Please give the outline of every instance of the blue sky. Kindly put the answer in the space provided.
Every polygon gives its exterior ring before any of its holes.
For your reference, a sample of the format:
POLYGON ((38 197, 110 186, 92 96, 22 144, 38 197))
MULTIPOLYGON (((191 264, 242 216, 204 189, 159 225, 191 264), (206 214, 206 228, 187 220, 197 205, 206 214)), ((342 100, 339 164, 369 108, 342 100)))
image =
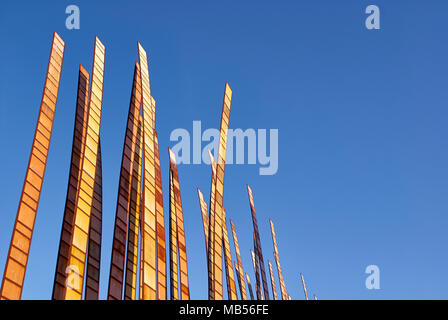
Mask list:
MULTIPOLYGON (((173 1, 163 4, 159 1, 58 1, 51 5, 34 2, 5 1, 0 12, 0 71, 0 196, 0 275, 3 270, 26 168, 41 96, 52 33, 55 29, 67 44, 49 158, 34 234, 23 293, 25 299, 49 299, 51 293, 67 185, 74 120, 78 67, 80 63, 91 70, 94 34, 98 35, 106 47, 106 59, 102 127, 103 181, 104 187, 102 273, 101 298, 106 296, 121 155, 138 40, 148 51, 152 93, 157 101, 157 126, 160 144, 165 207, 168 203, 168 152, 170 132, 177 128, 192 129, 192 120, 201 120, 203 128, 218 128, 225 81, 230 82, 233 92, 230 128, 279 128, 279 169, 275 176, 259 176, 257 165, 226 166, 224 205, 228 216, 235 221, 243 257, 243 268, 253 277, 249 251, 252 246, 252 228, 246 183, 253 189, 265 259, 273 260, 268 218, 274 219, 286 286, 293 299, 304 298, 298 275, 303 272, 310 293, 322 299, 447 299, 448 187, 448 138, 447 125, 448 46, 445 40, 448 3, 444 1, 419 1, 309 0, 305 1, 173 1), (367 30, 364 25, 366 6, 377 4, 381 11, 381 30, 367 30), (365 289, 365 268, 373 263, 381 269, 381 290, 365 289), (68 4, 77 4, 81 12, 81 30, 67 30, 65 9, 68 4)), ((207 298, 207 282, 204 240, 196 187, 200 187, 208 199, 211 167, 204 165, 180 165, 179 170, 185 223, 191 294, 194 299, 207 298)))

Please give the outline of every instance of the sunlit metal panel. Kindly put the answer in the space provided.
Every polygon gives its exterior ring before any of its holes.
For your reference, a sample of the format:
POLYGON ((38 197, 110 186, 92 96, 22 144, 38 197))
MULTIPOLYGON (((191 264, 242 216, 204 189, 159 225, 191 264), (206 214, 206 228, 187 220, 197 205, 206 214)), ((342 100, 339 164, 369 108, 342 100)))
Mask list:
POLYGON ((141 74, 142 102, 143 112, 144 151, 143 190, 143 203, 142 230, 143 268, 141 276, 142 278, 143 300, 153 300, 157 299, 156 268, 157 261, 156 248, 156 186, 154 132, 154 122, 155 124, 153 105, 151 97, 147 56, 146 52, 142 46, 138 43, 139 58, 141 74))
POLYGON ((171 180, 173 186, 172 190, 174 195, 175 208, 176 212, 176 224, 177 240, 179 256, 179 269, 180 291, 180 300, 188 300, 190 296, 188 278, 188 273, 187 258, 185 236, 183 215, 179 181, 176 161, 174 153, 169 149, 171 180))
POLYGON ((248 184, 247 187, 249 198, 251 212, 254 231, 255 243, 256 244, 255 253, 257 255, 261 273, 261 280, 262 278, 264 296, 266 300, 269 300, 269 293, 266 275, 264 265, 264 261, 262 252, 260 239, 257 219, 254 205, 253 194, 251 189, 248 184))
POLYGON ((216 179, 215 183, 213 211, 214 217, 213 235, 209 231, 209 254, 214 256, 211 261, 213 266, 211 270, 212 274, 212 286, 208 285, 212 292, 211 299, 222 300, 223 295, 222 266, 222 231, 221 233, 222 223, 223 198, 225 163, 226 152, 227 134, 228 130, 232 93, 230 86, 226 82, 222 111, 220 130, 220 138, 218 155, 218 159, 216 167, 216 179))
MULTIPOLYGON (((129 214, 132 205, 136 206, 131 201, 133 167, 135 163, 135 151, 137 144, 137 136, 142 96, 140 73, 140 65, 135 63, 132 89, 126 127, 123 149, 120 173, 118 193, 113 237, 111 261, 109 278, 108 295, 108 299, 117 300, 121 300, 123 296, 123 287, 126 250, 126 245, 128 237, 128 228, 129 214)), ((129 297, 129 285, 125 291, 125 296, 129 297)))
POLYGON ((246 288, 245 287, 244 274, 242 264, 240 251, 235 226, 232 220, 230 218, 230 221, 232 232, 235 249, 235 250, 237 257, 237 277, 241 295, 242 299, 243 300, 247 300, 246 288))
POLYGON ((73 229, 73 218, 77 191, 78 189, 81 166, 81 156, 84 149, 87 126, 89 85, 89 72, 80 64, 79 69, 78 88, 73 138, 71 160, 66 200, 61 233, 58 252, 55 275, 52 298, 58 300, 63 299, 65 294, 66 276, 66 271, 71 237, 73 229))
POLYGON ((246 272, 247 287, 249 292, 250 298, 252 300, 254 300, 254 296, 252 287, 249 276, 246 272))
POLYGON ((157 240, 156 238, 157 250, 157 282, 158 286, 157 291, 157 298, 160 300, 166 300, 167 296, 167 288, 166 265, 166 252, 165 229, 164 217, 163 200, 163 194, 159 151, 158 136, 156 129, 154 132, 155 158, 156 182, 156 232, 157 240))
POLYGON ((209 220, 207 204, 204 199, 203 195, 199 188, 197 188, 198 195, 200 204, 201 213, 203 225, 205 241, 206 256, 208 257, 208 241, 209 233, 208 235, 209 229, 209 220))
POLYGON ((169 213, 169 235, 170 239, 169 243, 170 247, 170 300, 179 300, 178 281, 178 257, 177 234, 177 225, 176 204, 174 190, 173 174, 170 168, 170 175, 169 196, 170 200, 169 213))
POLYGON ((307 290, 304 278, 302 273, 300 273, 301 280, 304 292, 305 298, 307 301, 308 299, 308 297, 307 290))
POLYGON ((272 266, 270 261, 268 259, 269 273, 270 271, 271 286, 273 294, 274 301, 275 300, 277 300, 277 294, 275 282, 272 266))
POLYGON ((209 299, 214 299, 215 294, 214 287, 214 283, 213 279, 215 266, 214 261, 214 252, 215 226, 215 201, 216 179, 216 164, 209 149, 208 151, 209 157, 212 170, 211 182, 210 201, 209 223, 208 228, 209 228, 208 235, 208 240, 207 251, 208 257, 207 261, 208 271, 208 279, 209 299))
POLYGON ((82 298, 83 285, 84 281, 84 273, 87 251, 88 235, 90 224, 91 208, 93 203, 94 189, 94 182, 98 153, 100 124, 101 120, 102 96, 103 89, 104 69, 105 47, 97 37, 95 37, 95 43, 91 90, 89 102, 86 138, 86 143, 82 157, 81 164, 81 173, 74 214, 74 224, 69 253, 68 266, 70 269, 67 275, 68 280, 65 295, 65 299, 74 300, 82 298))
POLYGON ((238 300, 236 289, 235 279, 233 271, 232 261, 230 247, 228 234, 227 227, 225 210, 223 207, 222 215, 223 213, 222 220, 222 233, 223 237, 224 259, 225 263, 226 281, 228 293, 228 300, 238 300))
POLYGON ((143 126, 141 117, 138 113, 134 115, 138 122, 136 137, 136 143, 133 160, 131 179, 131 187, 129 207, 129 217, 128 230, 127 249, 125 285, 124 298, 127 300, 136 300, 137 284, 137 269, 138 261, 140 216, 141 192, 142 153, 143 149, 142 126, 143 126))
POLYGON ((102 168, 101 147, 101 143, 99 140, 98 148, 98 152, 95 176, 93 200, 91 208, 90 226, 89 230, 88 249, 86 272, 86 282, 84 299, 89 300, 99 300, 99 294, 100 273, 101 257, 102 224, 102 168))
POLYGON ((258 300, 263 300, 263 294, 261 286, 259 270, 259 266, 258 257, 251 249, 251 254, 253 266, 255 277, 256 282, 255 284, 255 288, 257 299, 258 300))
POLYGON ((54 32, 42 98, 30 156, 16 218, 12 235, 4 272, 0 294, 0 299, 20 299, 22 291, 37 211, 43 182, 50 143, 60 80, 65 44, 58 34, 54 32))
POLYGON ((273 222, 270 219, 271 234, 273 242, 274 250, 274 256, 277 268, 280 286, 282 300, 288 300, 288 295, 284 281, 280 263, 277 244, 275 231, 273 222))

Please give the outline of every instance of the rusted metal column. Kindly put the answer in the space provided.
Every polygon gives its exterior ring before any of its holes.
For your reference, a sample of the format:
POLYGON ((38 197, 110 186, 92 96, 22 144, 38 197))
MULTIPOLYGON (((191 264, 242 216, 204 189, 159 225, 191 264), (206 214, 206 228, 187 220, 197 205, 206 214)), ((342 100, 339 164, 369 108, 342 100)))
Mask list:
POLYGON ((46 166, 51 137, 62 66, 65 44, 58 34, 54 32, 42 98, 30 156, 16 218, 10 244, 0 292, 0 299, 20 299, 21 297, 33 232, 46 166))

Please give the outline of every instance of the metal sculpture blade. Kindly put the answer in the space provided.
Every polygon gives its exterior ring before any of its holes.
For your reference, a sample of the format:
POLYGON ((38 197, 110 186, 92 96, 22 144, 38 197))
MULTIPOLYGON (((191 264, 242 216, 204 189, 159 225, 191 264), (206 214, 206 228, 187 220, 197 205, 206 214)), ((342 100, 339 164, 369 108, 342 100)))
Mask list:
POLYGON ((269 294, 266 275, 264 265, 264 261, 262 252, 260 239, 257 219, 254 205, 253 194, 251 189, 248 184, 247 187, 249 198, 251 212, 254 231, 255 243, 254 242, 255 253, 258 259, 259 264, 260 268, 263 287, 264 296, 266 300, 269 300, 269 294))
MULTIPOLYGON (((136 201, 135 195, 131 201, 132 189, 136 187, 132 185, 135 161, 135 150, 137 145, 139 118, 142 96, 140 69, 140 65, 135 63, 132 89, 123 148, 116 211, 113 237, 111 261, 109 278, 108 295, 108 300, 121 300, 123 296, 123 280, 125 272, 125 267, 126 245, 128 237, 128 227, 129 215, 132 205, 132 200, 136 201)), ((125 291, 125 296, 129 296, 129 285, 125 291)))
POLYGON ((277 268, 280 285, 281 294, 282 300, 288 300, 288 295, 283 277, 282 271, 279 258, 277 243, 276 239, 276 235, 273 222, 270 220, 271 233, 273 242, 274 250, 274 257, 277 268))
POLYGON ((45 172, 52 131, 54 117, 64 54, 65 43, 55 31, 53 37, 52 44, 40 109, 30 156, 16 218, 14 226, 4 272, 0 294, 0 299, 21 299, 22 291, 37 211, 45 172))
POLYGON ((232 220, 230 220, 233 238, 237 260, 237 277, 241 295, 242 300, 247 300, 246 288, 245 287, 244 274, 242 264, 241 256, 235 226, 232 220))
POLYGON ((101 116, 104 69, 105 47, 97 37, 95 37, 95 46, 90 99, 89 100, 87 123, 86 142, 81 162, 81 170, 79 186, 76 198, 76 203, 73 221, 74 221, 73 232, 71 237, 68 262, 67 282, 64 299, 75 300, 82 298, 89 229, 94 192, 94 180, 98 155, 99 139, 101 116))
POLYGON ((52 299, 60 300, 64 298, 66 282, 66 274, 70 241, 73 230, 73 218, 76 201, 76 196, 78 188, 81 169, 81 156, 84 151, 86 133, 87 127, 89 84, 89 73, 81 64, 79 68, 78 89, 73 139, 71 159, 70 170, 66 200, 61 233, 53 288, 52 299))

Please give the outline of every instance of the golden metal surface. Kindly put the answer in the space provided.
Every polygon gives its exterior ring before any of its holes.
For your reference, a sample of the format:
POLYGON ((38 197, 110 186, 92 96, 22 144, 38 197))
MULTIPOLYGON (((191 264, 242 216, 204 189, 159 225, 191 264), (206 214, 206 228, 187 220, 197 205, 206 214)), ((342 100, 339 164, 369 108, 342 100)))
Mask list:
POLYGON ((211 180, 210 203, 209 221, 208 240, 207 251, 208 257, 207 261, 208 271, 208 279, 209 299, 215 299, 214 283, 213 279, 215 266, 214 261, 214 254, 213 247, 214 249, 215 229, 215 201, 216 179, 216 164, 209 149, 208 151, 212 172, 211 180), (208 249, 211 247, 213 249, 208 249))
POLYGON ((197 190, 200 204, 202 220, 203 224, 204 233, 205 241, 206 255, 208 258, 208 251, 209 223, 208 209, 202 193, 198 187, 197 190))
POLYGON ((156 268, 157 261, 156 248, 156 187, 154 129, 155 118, 154 107, 151 97, 147 56, 146 52, 139 42, 138 47, 141 76, 141 84, 142 92, 144 152, 143 189, 142 239, 143 263, 141 275, 143 295, 141 297, 145 300, 153 300, 157 299, 156 268))
POLYGON ((249 275, 246 273, 247 287, 249 291, 250 299, 253 300, 254 300, 254 296, 252 286, 250 280, 249 275))
POLYGON ((80 64, 79 69, 78 88, 75 121, 69 179, 64 213, 60 240, 57 261, 52 297, 57 300, 63 299, 65 294, 66 277, 66 273, 71 236, 73 231, 73 218, 76 201, 76 196, 79 184, 81 164, 81 156, 84 151, 86 132, 87 128, 89 81, 90 75, 84 67, 80 64))
POLYGON ((173 187, 174 189, 173 175, 170 168, 170 171, 170 208, 169 212, 170 214, 169 226, 170 244, 170 300, 178 300, 179 293, 178 292, 178 258, 177 235, 177 227, 176 205, 173 187))
POLYGON ((216 172, 215 179, 212 178, 211 195, 211 201, 210 205, 211 211, 210 220, 209 243, 209 262, 211 266, 209 269, 209 299, 222 300, 223 296, 222 265, 222 234, 223 198, 224 178, 227 136, 229 121, 232 93, 230 86, 226 82, 222 111, 220 130, 220 136, 218 158, 216 166, 216 172))
POLYGON ((277 244, 276 237, 276 235, 273 222, 270 219, 270 226, 274 249, 274 258, 276 263, 278 274, 280 285, 281 294, 282 300, 288 300, 288 295, 284 281, 280 263, 277 244))
POLYGON ((301 280, 304 292, 305 298, 305 300, 309 300, 308 297, 307 291, 304 278, 302 273, 300 273, 301 280))
POLYGON ((42 98, 30 156, 16 218, 10 244, 0 292, 0 299, 12 299, 16 300, 21 298, 25 275, 34 227, 46 165, 51 137, 62 66, 65 44, 58 34, 54 32, 42 98))
POLYGON ((237 259, 237 263, 236 267, 237 271, 237 277, 241 295, 242 300, 247 300, 246 288, 245 287, 244 274, 243 270, 241 257, 238 240, 235 226, 232 220, 230 218, 231 230, 232 228, 232 233, 237 259))
MULTIPOLYGON (((157 260, 157 298, 160 300, 167 300, 167 287, 166 264, 166 252, 165 229, 164 217, 163 202, 163 194, 159 151, 158 136, 156 129, 154 132, 155 158, 156 184, 156 232, 157 240, 156 238, 157 260)), ((155 100, 154 105, 155 107, 155 100)))
MULTIPOLYGON (((117 300, 122 300, 123 282, 125 265, 126 247, 128 236, 128 223, 129 219, 135 219, 135 217, 130 218, 130 211, 135 209, 137 199, 136 188, 132 180, 138 178, 139 173, 135 173, 134 167, 135 163, 135 151, 137 147, 138 131, 142 94, 140 72, 140 65, 135 63, 132 89, 127 121, 123 150, 120 174, 114 229, 108 291, 108 299, 117 300), (134 198, 132 199, 132 190, 134 198)), ((132 295, 132 289, 128 288, 133 286, 127 281, 128 286, 125 289, 125 296, 129 299, 132 295)), ((134 276, 128 275, 132 278, 134 276)))
POLYGON ((101 119, 102 97, 102 93, 104 74, 104 69, 105 47, 96 36, 95 41, 94 58, 92 76, 92 89, 89 101, 86 138, 86 144, 81 159, 81 172, 79 186, 76 198, 76 203, 73 221, 74 221, 73 232, 71 237, 68 261, 67 283, 64 298, 70 300, 76 300, 82 298, 84 275, 87 251, 88 236, 90 224, 91 208, 93 203, 94 189, 94 180, 98 155, 99 137, 99 131, 101 119))
POLYGON ((272 266, 270 261, 268 259, 269 273, 270 271, 271 286, 273 294, 274 301, 275 300, 277 300, 277 294, 275 282, 272 266))
MULTIPOLYGON (((179 269, 180 291, 180 300, 186 300, 190 299, 188 276, 187 256, 186 249, 185 235, 183 217, 182 206, 179 181, 176 161, 174 153, 169 148, 170 166, 170 173, 171 181, 170 192, 172 192, 170 199, 173 197, 173 206, 170 201, 170 211, 174 211, 175 209, 175 225, 171 225, 170 235, 171 233, 176 231, 176 236, 179 255, 179 269)), ((170 212, 170 216, 171 218, 172 212, 170 212)), ((171 255, 173 258, 173 253, 171 255)))
POLYGON ((228 293, 228 300, 238 300, 236 289, 235 279, 233 271, 232 261, 230 247, 228 234, 227 227, 225 210, 223 207, 222 228, 223 240, 224 256, 226 276, 226 281, 228 293))
POLYGON ((142 152, 143 145, 142 132, 142 120, 140 114, 134 114, 134 116, 138 122, 136 137, 136 143, 133 160, 131 179, 131 187, 129 209, 129 217, 127 251, 125 285, 124 298, 127 300, 135 300, 136 296, 137 286, 136 288, 139 242, 139 225, 140 215, 141 193, 142 152))
POLYGON ((254 248, 258 263, 260 268, 263 287, 264 296, 266 300, 269 300, 269 293, 266 275, 264 265, 264 261, 262 252, 260 239, 257 219, 254 204, 253 194, 251 189, 248 184, 247 187, 249 198, 251 212, 254 231, 254 248))
POLYGON ((101 142, 98 143, 98 153, 95 176, 93 201, 91 209, 91 214, 89 234, 88 245, 88 251, 86 273, 85 300, 99 300, 99 294, 100 271, 101 259, 101 249, 102 227, 102 169, 101 146, 101 142))
MULTIPOLYGON (((261 287, 259 269, 259 264, 258 257, 251 249, 251 254, 254 272, 255 274, 256 283, 255 286, 257 298, 257 300, 263 300, 263 293, 261 287)), ((256 251, 256 247, 254 250, 256 251)))

